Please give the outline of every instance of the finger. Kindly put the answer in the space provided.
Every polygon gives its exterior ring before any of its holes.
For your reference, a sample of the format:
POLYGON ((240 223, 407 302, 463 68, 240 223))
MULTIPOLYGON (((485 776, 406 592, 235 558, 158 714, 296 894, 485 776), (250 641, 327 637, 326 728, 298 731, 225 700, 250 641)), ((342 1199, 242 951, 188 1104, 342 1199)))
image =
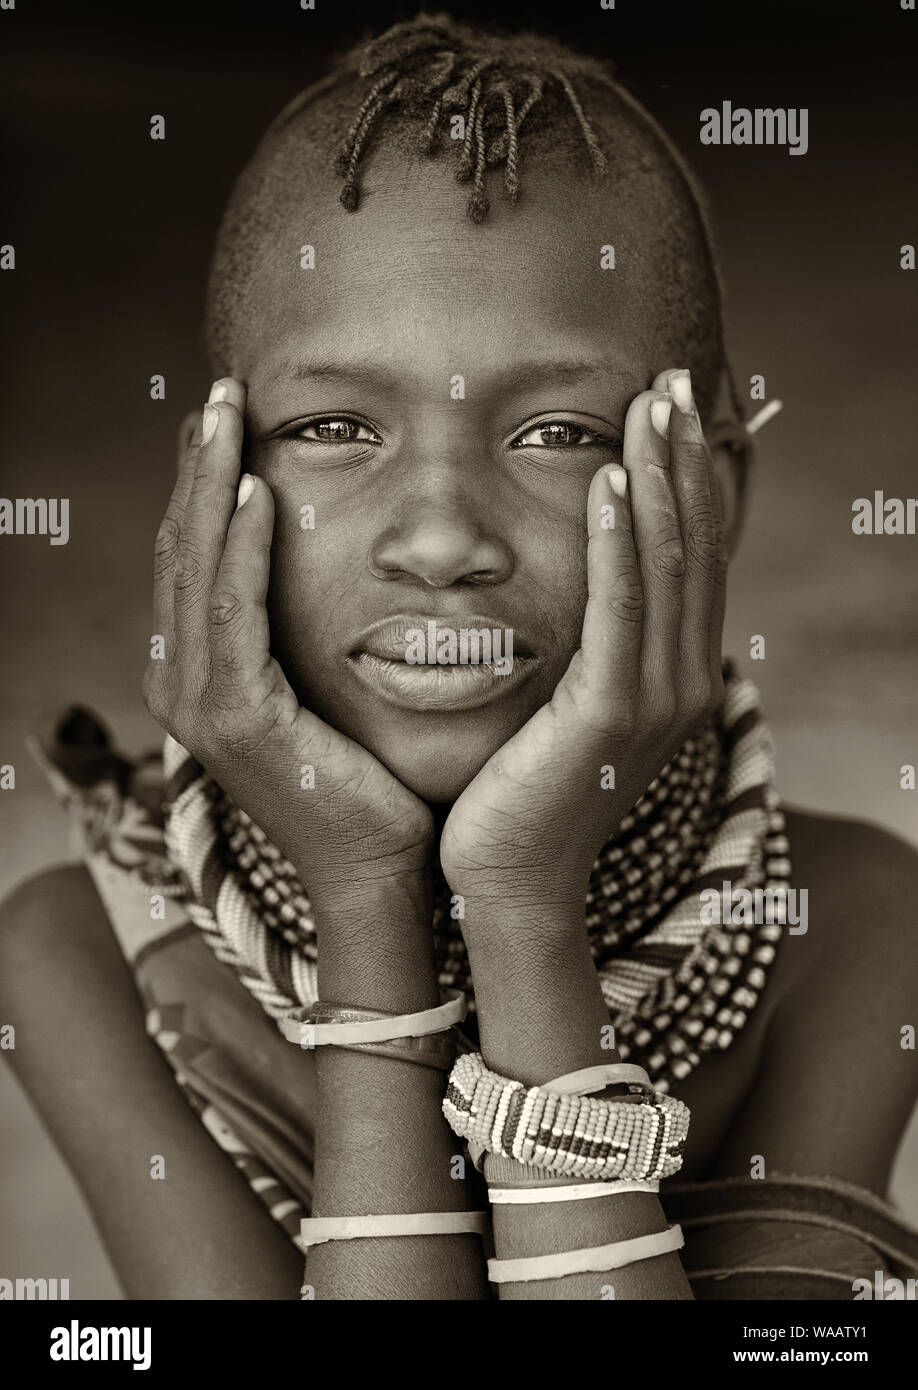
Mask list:
POLYGON ((194 474, 184 513, 174 569, 173 597, 176 641, 189 653, 207 640, 207 606, 211 589, 221 560, 228 526, 234 510, 239 479, 244 432, 243 417, 239 404, 241 385, 225 379, 215 384, 203 413, 201 443, 195 452, 194 474), (230 387, 238 388, 230 399, 230 387))
POLYGON ((183 439, 186 425, 192 423, 192 439, 196 428, 200 440, 201 410, 187 417, 180 428, 179 435, 180 454, 178 462, 178 475, 165 513, 158 529, 154 549, 154 620, 156 632, 164 637, 166 664, 174 661, 174 572, 184 514, 193 481, 198 445, 188 438, 183 439))
POLYGON ((709 671, 714 694, 723 690, 723 630, 726 604, 729 561, 729 549, 720 483, 712 460, 710 489, 715 548, 715 568, 709 634, 709 671))
MULTIPOLYGON (((634 535, 628 473, 620 465, 606 465, 593 476, 588 497, 588 541, 587 562, 588 596, 582 632, 581 667, 585 688, 597 702, 588 717, 599 727, 607 727, 610 702, 637 698, 640 686, 641 647, 644 617, 644 599, 634 535)), ((612 711, 621 716, 621 707, 612 711)))
POLYGON ((704 697, 710 686, 714 660, 713 650, 718 647, 717 671, 720 667, 719 655, 726 587, 726 564, 712 460, 693 399, 690 372, 677 370, 668 377, 674 403, 670 421, 670 440, 673 475, 683 537, 685 560, 680 647, 681 667, 695 698, 704 697))
MULTIPOLYGON (((177 478, 181 479, 184 472, 188 472, 188 476, 180 491, 183 499, 177 518, 181 522, 193 479, 197 454, 202 442, 202 411, 197 409, 188 412, 181 422, 178 433, 176 470, 177 478)), ((223 378, 214 383, 211 396, 221 388, 227 400, 244 414, 246 394, 243 384, 231 378, 223 378)))
POLYGON ((225 546, 208 604, 208 628, 213 677, 217 681, 232 682, 240 688, 251 687, 270 665, 269 628, 266 605, 269 584, 270 554, 274 524, 274 499, 266 482, 244 473, 238 491, 238 505, 229 524, 225 546))
POLYGON ((180 424, 177 440, 176 474, 179 475, 188 452, 194 443, 200 443, 201 410, 189 411, 180 424), (198 433, 198 439, 194 439, 196 429, 198 433))
POLYGON ((655 376, 650 389, 656 392, 669 392, 669 378, 672 373, 679 369, 669 368, 655 376))
POLYGON ((662 696, 674 693, 679 647, 684 559, 682 536, 670 462, 670 445, 666 434, 672 403, 668 395, 650 391, 639 394, 629 408, 625 423, 624 463, 629 475, 634 532, 644 595, 644 634, 642 652, 642 675, 646 689, 662 696))

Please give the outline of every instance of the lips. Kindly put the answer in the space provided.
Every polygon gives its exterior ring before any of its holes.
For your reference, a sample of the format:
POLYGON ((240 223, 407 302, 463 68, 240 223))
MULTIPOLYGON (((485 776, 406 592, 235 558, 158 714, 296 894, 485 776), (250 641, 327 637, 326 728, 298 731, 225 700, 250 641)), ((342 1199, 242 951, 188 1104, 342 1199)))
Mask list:
POLYGON ((413 614, 390 617, 366 630, 347 659, 357 678, 381 699, 403 708, 429 712, 446 712, 475 708, 505 697, 529 678, 539 663, 526 640, 518 640, 514 629, 494 619, 477 615, 455 619, 413 614))
MULTIPOLYGON (((427 648, 429 663, 443 666, 478 664, 487 648, 483 641, 474 639, 471 634, 487 632, 495 657, 507 653, 515 657, 532 658, 532 651, 518 630, 493 618, 476 615, 457 618, 432 617, 428 615, 400 614, 383 620, 369 628, 357 640, 351 655, 362 652, 390 661, 405 662, 413 644, 409 634, 422 634, 421 643, 414 636, 413 643, 415 651, 420 644, 427 648), (437 657, 436 650, 441 639, 447 639, 452 632, 458 639, 467 634, 468 655, 455 662, 437 657)), ((413 659, 408 664, 426 664, 413 659)))

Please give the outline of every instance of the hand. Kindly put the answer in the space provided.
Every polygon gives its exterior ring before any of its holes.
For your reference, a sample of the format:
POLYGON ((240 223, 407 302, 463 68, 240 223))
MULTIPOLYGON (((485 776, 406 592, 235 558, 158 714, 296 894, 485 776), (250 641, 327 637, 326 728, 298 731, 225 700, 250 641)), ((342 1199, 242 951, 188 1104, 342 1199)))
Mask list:
MULTIPOLYGON (((497 918, 509 907, 563 909, 567 921, 582 920, 584 898, 595 858, 640 795, 693 731, 720 706, 723 696, 721 637, 725 598, 726 556, 717 483, 692 396, 688 373, 666 374, 632 402, 626 419, 623 465, 604 466, 593 478, 588 497, 588 597, 580 646, 550 700, 492 757, 458 798, 442 830, 440 861, 452 891, 467 898, 468 921, 497 918), (654 402, 672 402, 668 426, 661 435, 650 418, 654 402)), ((654 408, 658 419, 666 414, 666 404, 654 408)))
POLYGON ((434 835, 430 809, 392 776, 371 754, 302 707, 270 650, 266 603, 274 513, 273 496, 264 480, 246 475, 251 491, 237 508, 244 426, 245 388, 236 380, 224 379, 225 399, 204 409, 205 442, 191 442, 157 538, 155 570, 156 631, 165 638, 165 660, 151 660, 144 678, 144 698, 153 717, 195 757, 226 792, 258 824, 301 873, 314 906, 332 908, 342 892, 352 899, 396 880, 409 881, 427 869, 434 835), (300 787, 306 765, 315 769, 314 790, 300 787))

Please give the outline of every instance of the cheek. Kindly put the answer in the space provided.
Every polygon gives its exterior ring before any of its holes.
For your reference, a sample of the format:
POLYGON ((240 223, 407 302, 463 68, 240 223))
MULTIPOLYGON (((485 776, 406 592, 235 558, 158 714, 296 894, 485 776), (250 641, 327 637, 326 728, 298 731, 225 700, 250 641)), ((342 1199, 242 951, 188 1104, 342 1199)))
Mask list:
POLYGON ((570 544, 563 547, 563 553, 557 555, 557 568, 550 577, 554 608, 558 615, 557 624, 559 654, 565 666, 579 647, 588 592, 586 573, 586 536, 578 536, 570 544))
POLYGON ((307 653, 314 667, 322 661, 322 653, 334 647, 336 629, 346 600, 345 589, 353 586, 360 543, 356 526, 319 501, 310 501, 310 488, 304 483, 280 483, 265 474, 275 500, 275 518, 271 557, 268 605, 273 650, 296 685, 305 670, 307 653))
POLYGON ((579 646, 588 591, 586 570, 587 550, 586 502, 587 488, 565 499, 564 507, 544 506, 527 516, 527 523, 516 539, 516 551, 522 587, 528 594, 527 611, 538 613, 543 634, 549 637, 561 669, 555 672, 558 679, 579 646))

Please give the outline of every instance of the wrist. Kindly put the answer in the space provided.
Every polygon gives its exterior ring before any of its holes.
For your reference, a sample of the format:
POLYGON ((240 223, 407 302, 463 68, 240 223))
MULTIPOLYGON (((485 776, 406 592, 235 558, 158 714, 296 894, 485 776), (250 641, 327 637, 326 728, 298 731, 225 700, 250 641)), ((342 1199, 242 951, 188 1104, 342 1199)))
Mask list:
POLYGON ((318 985, 320 998, 334 1002, 405 1013, 436 1006, 440 1001, 433 947, 431 894, 429 882, 418 874, 385 880, 369 891, 364 887, 332 892, 324 885, 317 900, 311 896, 318 942, 318 985))
POLYGON ((588 1066, 619 1061, 612 1028, 584 927, 581 907, 576 928, 570 920, 552 934, 519 925, 504 917, 500 938, 472 934, 466 941, 475 990, 482 1053, 488 1068, 532 1086, 588 1066))
POLYGON ((464 893, 462 932, 470 953, 473 949, 484 959, 490 950, 497 958, 504 958, 507 950, 542 954, 556 944, 558 949, 568 950, 587 945, 584 906, 586 890, 541 889, 536 885, 528 885, 525 892, 521 884, 508 885, 500 894, 488 895, 473 891, 464 893))

